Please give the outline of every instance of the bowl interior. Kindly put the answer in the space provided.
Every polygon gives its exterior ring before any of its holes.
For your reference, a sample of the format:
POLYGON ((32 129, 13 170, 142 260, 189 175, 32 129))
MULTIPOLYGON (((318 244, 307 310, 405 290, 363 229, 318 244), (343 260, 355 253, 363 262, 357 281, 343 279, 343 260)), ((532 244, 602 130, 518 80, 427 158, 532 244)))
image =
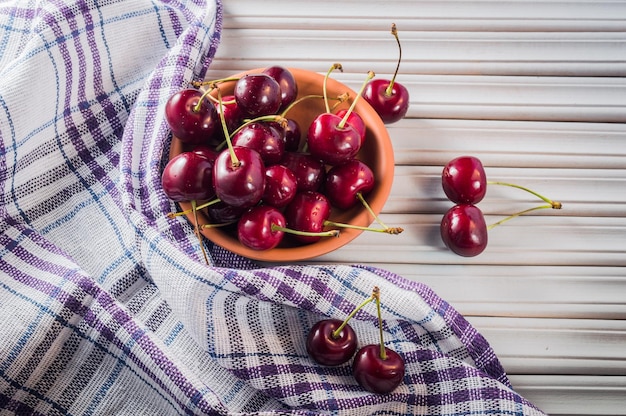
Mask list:
MULTIPOLYGON (((296 243, 290 238, 284 238, 282 243, 274 249, 261 251, 248 248, 238 241, 235 226, 228 227, 202 228, 202 234, 211 241, 233 252, 252 259, 273 262, 290 262, 304 260, 323 255, 344 246, 358 236, 363 231, 355 229, 342 228, 339 237, 325 238, 311 244, 296 243)), ((378 115, 364 99, 358 99, 355 110, 363 119, 367 128, 367 136, 357 157, 367 164, 372 170, 376 179, 375 188, 365 197, 374 212, 379 214, 389 195, 394 175, 394 161, 392 145, 386 127, 378 115)), ((285 115, 297 121, 305 138, 308 127, 317 115, 325 111, 324 99, 314 98, 303 101, 295 106, 285 115)), ((314 72, 296 68, 289 68, 296 79, 298 86, 298 97, 323 94, 324 75, 314 72)), ((360 203, 355 206, 348 210, 333 209, 330 217, 332 221, 348 223, 360 226, 369 226, 374 219, 360 203)), ((332 98, 347 92, 351 98, 333 111, 335 112, 342 108, 348 108, 357 93, 336 80, 329 78, 327 82, 327 96, 332 98)), ((171 158, 187 149, 181 141, 173 136, 169 157, 171 158)), ((222 96, 232 94, 234 81, 220 85, 222 96)), ((200 210, 197 218, 200 224, 209 223, 208 217, 200 210)), ((260 73, 264 68, 260 68, 233 75, 234 78, 250 73, 260 73)), ((187 202, 179 202, 181 210, 191 209, 191 204, 187 202)), ((195 225, 194 215, 188 215, 188 220, 195 225)))

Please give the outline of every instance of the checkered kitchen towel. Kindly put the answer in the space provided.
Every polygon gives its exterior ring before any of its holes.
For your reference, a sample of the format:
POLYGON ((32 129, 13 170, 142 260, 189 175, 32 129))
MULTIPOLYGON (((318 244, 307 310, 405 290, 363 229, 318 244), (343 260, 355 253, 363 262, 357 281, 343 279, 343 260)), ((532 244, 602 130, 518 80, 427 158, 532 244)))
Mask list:
MULTIPOLYGON (((263 268, 211 245, 211 268, 203 262, 194 233, 185 219, 168 219, 165 214, 174 208, 160 189, 160 170, 171 139, 162 112, 166 99, 192 79, 203 77, 219 43, 222 14, 220 3, 209 0, 0 0, 0 319, 0 414, 60 415, 303 414, 537 415, 539 411, 512 390, 493 350, 462 316, 425 286, 383 271, 354 266, 291 266, 263 268), (374 284, 382 288, 386 339, 407 361, 407 374, 401 386, 390 395, 372 395, 359 389, 347 366, 326 369, 308 359, 303 342, 308 328, 324 316, 343 318, 370 293, 374 284)), ((353 322, 362 343, 377 341, 376 318, 371 310, 361 312, 353 322)))

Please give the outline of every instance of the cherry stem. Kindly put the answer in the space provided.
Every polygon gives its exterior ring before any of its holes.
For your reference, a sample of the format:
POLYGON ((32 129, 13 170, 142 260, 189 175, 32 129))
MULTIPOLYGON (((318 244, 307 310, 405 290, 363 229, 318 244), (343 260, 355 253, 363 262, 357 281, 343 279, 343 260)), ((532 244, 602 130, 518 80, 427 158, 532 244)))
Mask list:
POLYGON ((191 200, 191 204, 194 217, 195 227, 195 233, 198 239, 203 256, 206 263, 208 266, 209 262, 208 257, 205 249, 204 246, 200 232, 200 228, 198 224, 197 208, 197 204, 195 200, 191 200))
POLYGON ((360 226, 351 224, 343 223, 327 220, 323 222, 325 226, 356 229, 366 231, 385 233, 395 235, 402 233, 404 229, 400 227, 393 227, 379 228, 360 226))
POLYGON ((292 229, 284 227, 274 224, 272 224, 271 228, 273 232, 274 231, 280 231, 291 234, 303 236, 318 237, 316 236, 323 237, 337 237, 341 234, 339 230, 333 230, 317 232, 313 232, 297 230, 292 229))
MULTIPOLYGON (((282 117, 286 117, 286 114, 296 105, 306 100, 316 98, 322 99, 326 98, 322 95, 318 95, 312 94, 313 95, 308 95, 301 97, 294 101, 280 114, 282 117)), ((349 93, 343 93, 332 99, 337 100, 337 103, 333 106, 333 110, 337 106, 346 101, 349 97, 349 93)))
POLYGON ((219 114, 226 142, 228 146, 232 164, 233 168, 239 167, 241 163, 236 155, 229 135, 224 113, 224 109, 222 100, 221 89, 216 87, 217 88, 218 102, 220 109, 219 114))
POLYGON ((399 71, 400 64, 402 57, 402 50, 395 23, 393 23, 391 27, 391 33, 396 39, 399 51, 399 56, 394 74, 385 92, 386 96, 391 96, 396 77, 399 71))
POLYGON ((343 72, 343 68, 341 64, 339 63, 334 63, 327 72, 324 78, 323 87, 323 93, 325 104, 327 114, 328 113, 330 113, 330 109, 328 101, 327 88, 327 81, 332 71, 337 70, 343 72))
POLYGON ((558 201, 554 201, 542 195, 523 186, 515 184, 505 182, 495 181, 488 181, 487 184, 500 185, 507 186, 523 190, 533 195, 550 204, 549 208, 558 209, 562 209, 562 204, 558 201))
POLYGON ((378 287, 374 287, 372 295, 365 300, 355 308, 352 311, 346 318, 338 328, 331 333, 331 336, 336 339, 339 338, 341 332, 352 318, 356 315, 359 310, 375 299, 377 295, 374 294, 378 292, 378 287))
POLYGON ((542 209, 547 209, 551 208, 555 209, 553 205, 540 205, 542 206, 538 206, 521 211, 515 214, 509 216, 488 226, 487 229, 490 230, 495 227, 507 221, 512 219, 530 212, 542 209))
POLYGON ((226 77, 228 78, 223 78, 214 80, 204 81, 195 81, 191 82, 191 86, 198 87, 208 85, 213 85, 226 82, 235 81, 239 80, 239 78, 235 77, 226 77))
POLYGON ((370 214, 383 228, 388 229, 390 228, 384 223, 382 221, 376 214, 368 203, 363 196, 361 192, 358 192, 356 196, 360 201, 362 204, 370 214))
POLYGON ((222 227, 230 225, 235 223, 238 221, 234 220, 236 221, 232 221, 220 223, 210 223, 201 225, 201 228, 203 229, 207 228, 206 229, 222 227))
POLYGON ((350 115, 353 111, 359 98, 370 80, 375 77, 375 73, 372 71, 368 71, 366 79, 363 83, 360 89, 358 94, 352 102, 350 107, 338 125, 338 128, 342 129, 345 125, 350 115))
POLYGON ((192 203, 192 208, 182 211, 176 212, 172 212, 168 213, 168 218, 173 218, 179 216, 186 215, 190 214, 194 212, 194 209, 197 210, 201 210, 217 203, 221 201, 218 197, 214 199, 209 201, 202 204, 198 205, 194 208, 192 203))
POLYGON ((197 112, 196 113, 200 111, 203 100, 210 96, 210 94, 212 90, 215 86, 212 85, 212 86, 205 91, 202 95, 198 101, 198 102, 193 108, 193 112, 197 112))
MULTIPOLYGON (((228 133, 225 127, 224 128, 225 137, 232 139, 235 135, 237 133, 244 128, 249 125, 256 122, 261 122, 265 121, 274 122, 278 122, 283 127, 287 121, 282 115, 263 115, 265 116, 260 116, 253 119, 248 119, 242 124, 235 129, 232 133, 228 134, 228 133)), ((229 140, 225 140, 217 146, 216 150, 220 150, 231 141, 229 140)), ((223 115, 220 116, 223 118, 223 115)))
POLYGON ((381 309, 380 292, 379 288, 375 286, 373 295, 376 301, 378 321, 379 325, 380 347, 380 358, 386 361, 387 357, 386 349, 384 344, 383 325, 381 309))

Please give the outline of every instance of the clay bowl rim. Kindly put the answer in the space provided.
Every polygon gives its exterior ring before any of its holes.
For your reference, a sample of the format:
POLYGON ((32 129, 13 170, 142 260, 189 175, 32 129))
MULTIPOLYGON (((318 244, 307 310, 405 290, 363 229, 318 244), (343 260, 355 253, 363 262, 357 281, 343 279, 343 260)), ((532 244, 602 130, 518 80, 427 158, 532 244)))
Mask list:
MULTIPOLYGON (((395 163, 392 143, 386 126, 372 107, 363 99, 359 99, 354 109, 364 119, 367 129, 367 136, 362 149, 357 157, 365 161, 374 172, 376 183, 373 190, 365 197, 375 214, 379 215, 389 196, 393 182, 395 163), (378 157, 371 154, 374 149, 378 152, 378 157)), ((282 263, 306 260, 322 256, 343 247, 360 235, 364 231, 351 228, 341 228, 339 237, 327 237, 311 244, 299 245, 286 243, 269 250, 254 250, 241 244, 234 233, 220 227, 200 229, 203 236, 225 249, 250 259, 268 262, 282 263)), ((298 82, 299 97, 305 94, 322 94, 323 74, 299 68, 288 67, 298 82)), ((358 203, 356 206, 346 211, 333 208, 330 219, 339 222, 346 222, 363 227, 371 225, 374 220, 366 209, 358 203)), ((329 77, 327 81, 328 96, 333 97, 345 92, 350 95, 351 99, 335 110, 348 107, 357 93, 336 79, 329 77)), ((177 137, 172 137, 168 160, 185 150, 185 146, 177 137)), ((229 95, 234 85, 234 80, 220 85, 222 96, 229 95)), ((229 76, 229 78, 238 78, 246 74, 262 72, 265 68, 256 68, 229 76)), ((197 215, 199 224, 209 223, 207 216, 200 210, 197 215)), ((298 119, 301 114, 300 108, 297 104, 288 116, 298 119)), ((182 201, 177 203, 182 211, 191 209, 191 202, 182 201)), ((185 217, 195 227, 195 218, 190 214, 185 217)), ((309 122, 300 126, 305 137, 309 122)))

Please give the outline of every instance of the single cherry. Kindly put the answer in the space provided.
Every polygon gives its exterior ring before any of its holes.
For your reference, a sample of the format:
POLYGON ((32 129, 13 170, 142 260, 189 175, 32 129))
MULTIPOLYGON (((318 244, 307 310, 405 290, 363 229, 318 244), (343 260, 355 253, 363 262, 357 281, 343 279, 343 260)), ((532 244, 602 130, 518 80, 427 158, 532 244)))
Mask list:
POLYGON ((295 100, 298 94, 298 87, 294 76, 290 70, 280 65, 274 65, 276 66, 271 66, 263 70, 263 73, 268 75, 274 79, 279 84, 281 92, 281 109, 284 109, 295 100))
POLYGON ((256 74, 247 74, 238 79, 235 85, 233 94, 239 108, 249 117, 257 117, 267 115, 276 114, 280 108, 282 101, 280 85, 271 76, 261 73, 256 74))
MULTIPOLYGON (((219 117, 221 112, 223 111, 224 122, 226 123, 226 129, 229 134, 238 128, 243 123, 243 114, 236 102, 234 95, 228 95, 221 98, 222 102, 221 106, 219 101, 214 103, 219 117)), ((217 128, 215 134, 215 142, 218 144, 225 140, 224 128, 217 128)))
POLYGON ((262 199, 264 203, 268 204, 277 208, 283 208, 293 200, 297 192, 297 179, 294 173, 285 166, 283 165, 277 164, 266 167, 265 176, 265 187, 262 199))
POLYGON ((361 116, 355 111, 348 113, 349 109, 340 109, 336 114, 342 118, 348 114, 347 123, 353 127, 360 133, 361 139, 361 144, 363 144, 366 138, 367 128, 365 122, 361 116))
POLYGON ((213 169, 214 161, 202 155, 192 151, 180 153, 169 160, 162 173, 162 184, 164 193, 173 201, 177 202, 186 201, 208 200, 215 196, 215 191, 213 185, 213 169))
POLYGON ((488 231, 482 211, 476 206, 471 204, 459 204, 449 209, 443 216, 440 226, 440 231, 441 237, 445 245, 455 253, 461 256, 468 257, 476 256, 483 252, 487 245, 488 241, 488 231))
POLYGON ((293 172, 296 177, 297 183, 298 191, 318 191, 324 182, 326 175, 325 165, 321 160, 307 153, 297 152, 285 152, 280 163, 293 172))
POLYGON ((237 233, 239 241, 244 245, 255 250, 266 250, 274 248, 281 242, 284 234, 282 230, 285 226, 285 219, 282 213, 275 208, 267 205, 258 205, 251 208, 242 215, 238 222, 237 233))
POLYGON ((353 375, 361 387, 370 392, 380 394, 385 394, 391 392, 402 382, 405 372, 405 363, 403 358, 396 352, 385 346, 383 334, 383 326, 381 310, 380 291, 378 287, 375 286, 373 296, 376 302, 377 308, 378 323, 380 340, 378 344, 370 344, 363 347, 356 353, 353 363, 353 375))
POLYGON ((231 140, 233 146, 240 146, 252 148, 258 152, 266 165, 277 163, 282 159, 285 147, 285 142, 280 132, 264 122, 251 122, 244 125, 240 128, 232 135, 231 140))
POLYGON ((326 319, 317 322, 309 331, 306 342, 306 349, 309 356, 319 364, 327 366, 335 366, 343 364, 350 360, 354 354, 357 348, 357 337, 352 327, 337 319, 326 319))
POLYGON ((350 208, 360 201, 358 195, 366 195, 373 189, 375 182, 374 174, 367 164, 358 159, 353 159, 342 164, 331 167, 327 173, 324 188, 324 193, 328 198, 332 205, 345 210, 350 208))
POLYGON ((395 71, 391 80, 387 80, 379 79, 373 80, 367 85, 362 94, 365 99, 374 109, 379 115, 384 123, 388 124, 396 122, 403 118, 407 113, 409 105, 409 94, 407 88, 395 81, 398 73, 402 55, 402 50, 397 31, 396 25, 392 24, 391 32, 396 39, 399 51, 399 57, 395 71))
MULTIPOLYGON (((309 232, 317 233, 322 231, 330 215, 331 209, 330 201, 321 193, 313 191, 298 192, 293 200, 286 206, 284 214, 286 221, 288 227, 295 230, 309 232)), ((294 235, 296 240, 303 243, 312 243, 320 240, 319 236, 294 235)))
POLYGON ((257 204, 260 201, 264 191, 265 181, 265 166, 259 153, 253 149, 247 147, 237 146, 233 146, 228 149, 223 150, 216 159, 213 171, 213 179, 215 191, 218 198, 227 204, 239 207, 250 207, 257 204))
POLYGON ((209 143, 217 128, 219 128, 219 119, 215 107, 209 100, 204 97, 204 93, 198 89, 188 88, 179 91, 170 97, 165 105, 165 118, 174 136, 183 142, 192 144, 209 143))
POLYGON ((442 174, 442 187, 447 197, 456 204, 478 204, 484 197, 487 190, 487 180, 484 168, 482 163, 478 158, 471 156, 461 156, 451 160, 444 166, 442 174))

